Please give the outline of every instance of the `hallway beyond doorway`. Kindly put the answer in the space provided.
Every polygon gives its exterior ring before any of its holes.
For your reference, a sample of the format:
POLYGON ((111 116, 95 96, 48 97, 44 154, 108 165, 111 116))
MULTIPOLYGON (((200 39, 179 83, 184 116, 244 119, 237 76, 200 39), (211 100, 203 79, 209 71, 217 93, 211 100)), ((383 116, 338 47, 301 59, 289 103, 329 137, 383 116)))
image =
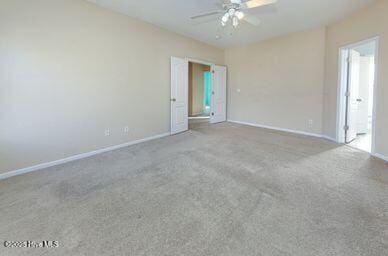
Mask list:
POLYGON ((189 119, 201 117, 210 117, 211 91, 211 67, 207 65, 197 63, 189 62, 189 119))

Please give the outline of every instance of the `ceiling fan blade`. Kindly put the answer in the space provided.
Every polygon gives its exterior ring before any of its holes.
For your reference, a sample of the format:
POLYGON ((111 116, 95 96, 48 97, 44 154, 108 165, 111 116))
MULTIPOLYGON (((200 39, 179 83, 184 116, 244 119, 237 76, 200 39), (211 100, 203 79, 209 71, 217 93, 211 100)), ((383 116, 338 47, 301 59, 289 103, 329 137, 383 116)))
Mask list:
POLYGON ((279 0, 251 0, 246 2, 245 2, 241 4, 241 7, 244 9, 249 9, 264 6, 274 4, 279 0))
POLYGON ((244 18, 242 19, 245 21, 250 24, 255 26, 259 26, 261 23, 260 19, 259 19, 256 17, 250 14, 245 14, 244 18))
POLYGON ((206 17, 219 14, 224 12, 225 11, 218 10, 216 11, 210 12, 194 16, 190 17, 190 19, 197 19, 206 17))

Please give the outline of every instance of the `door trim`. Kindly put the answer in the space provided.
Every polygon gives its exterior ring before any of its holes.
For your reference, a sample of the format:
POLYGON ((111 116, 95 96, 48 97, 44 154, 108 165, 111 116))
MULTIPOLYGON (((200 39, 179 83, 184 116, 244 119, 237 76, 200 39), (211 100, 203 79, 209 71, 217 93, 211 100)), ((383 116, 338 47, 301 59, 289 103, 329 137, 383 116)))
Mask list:
POLYGON ((189 62, 194 63, 206 65, 211 67, 211 66, 215 64, 213 63, 202 60, 195 59, 186 57, 185 59, 189 62))
POLYGON ((347 69, 348 65, 347 60, 349 50, 356 47, 367 43, 374 42, 376 43, 375 52, 375 68, 374 77, 373 100, 372 125, 372 131, 371 154, 375 156, 376 152, 375 146, 376 142, 375 136, 376 134, 376 124, 377 102, 377 91, 379 80, 379 36, 370 38, 340 47, 339 52, 338 80, 337 95, 337 109, 336 132, 336 140, 338 143, 345 144, 346 140, 344 127, 346 123, 345 102, 345 96, 347 84, 347 78, 348 74, 347 69))

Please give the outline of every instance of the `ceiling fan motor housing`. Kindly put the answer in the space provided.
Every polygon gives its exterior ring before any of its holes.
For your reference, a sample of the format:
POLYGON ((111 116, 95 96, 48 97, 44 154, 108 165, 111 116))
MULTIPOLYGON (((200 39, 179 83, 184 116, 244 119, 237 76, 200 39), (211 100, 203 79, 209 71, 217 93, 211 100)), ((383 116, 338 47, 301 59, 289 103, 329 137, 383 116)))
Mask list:
POLYGON ((221 22, 222 26, 226 26, 229 21, 231 21, 231 24, 236 28, 239 24, 240 20, 244 20, 248 23, 255 26, 259 26, 261 22, 259 19, 252 15, 244 14, 243 10, 250 9, 274 4, 279 0, 248 0, 244 1, 240 0, 228 0, 231 2, 222 4, 222 8, 223 9, 191 17, 192 19, 196 19, 218 14, 223 13, 223 15, 221 18, 221 22))

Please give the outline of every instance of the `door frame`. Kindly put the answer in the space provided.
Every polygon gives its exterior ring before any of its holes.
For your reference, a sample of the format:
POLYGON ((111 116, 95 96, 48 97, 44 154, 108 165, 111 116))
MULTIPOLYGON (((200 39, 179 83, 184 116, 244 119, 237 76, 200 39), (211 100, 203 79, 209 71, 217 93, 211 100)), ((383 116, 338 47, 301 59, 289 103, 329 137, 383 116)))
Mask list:
POLYGON ((346 142, 344 126, 346 125, 346 95, 348 83, 348 62, 349 50, 361 45, 372 42, 375 42, 375 66, 373 92, 373 100, 372 123, 372 130, 371 153, 372 155, 375 154, 375 138, 376 130, 377 96, 377 91, 379 79, 378 80, 379 62, 379 37, 377 36, 364 40, 360 41, 340 47, 339 52, 338 82, 337 95, 337 116, 336 135, 336 139, 338 143, 345 144, 346 142))
MULTIPOLYGON (((210 66, 211 72, 212 72, 214 66, 218 65, 216 64, 208 61, 192 58, 188 57, 184 57, 180 59, 184 59, 189 65, 190 62, 193 63, 201 64, 205 65, 210 66)), ((171 113, 172 112, 171 103, 170 105, 170 120, 172 120, 171 113)), ((170 135, 172 131, 172 125, 170 125, 170 135)), ((176 56, 172 56, 171 56, 170 60, 173 57, 175 57, 180 58, 176 56)), ((211 102, 213 101, 212 97, 210 98, 211 102)), ((188 70, 187 76, 189 76, 189 72, 188 70)), ((210 112, 212 112, 212 107, 211 108, 210 112)), ((170 88, 171 86, 171 80, 170 82, 170 88)), ((190 88, 187 88, 187 92, 188 90, 190 88)), ((189 86, 188 83, 187 86, 189 86)), ((210 124, 210 119, 209 122, 210 124)), ((187 107, 189 107, 188 105, 187 107)), ((213 87, 213 84, 212 85, 213 87)), ((213 91, 213 88, 212 89, 213 91)), ((227 100, 227 97, 226 98, 227 100)), ((227 102, 226 103, 227 105, 227 102)), ((212 106, 212 103, 211 105, 212 106)), ((171 124, 171 121, 170 122, 171 124)))
POLYGON ((185 60, 189 61, 188 62, 200 64, 205 65, 212 67, 212 65, 216 65, 215 64, 210 62, 196 59, 186 57, 185 60))

